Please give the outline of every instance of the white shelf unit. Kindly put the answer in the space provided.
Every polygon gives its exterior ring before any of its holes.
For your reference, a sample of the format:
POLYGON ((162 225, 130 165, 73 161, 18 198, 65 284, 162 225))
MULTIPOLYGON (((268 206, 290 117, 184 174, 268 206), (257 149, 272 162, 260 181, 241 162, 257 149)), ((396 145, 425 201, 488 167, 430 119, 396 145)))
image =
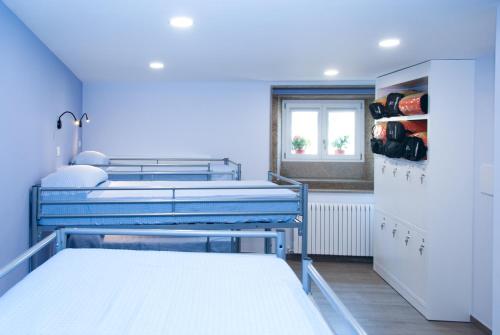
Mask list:
MULTIPOLYGON (((472 264, 473 145, 474 60, 433 60, 379 77, 376 83, 377 98, 390 92, 411 88, 429 92, 429 113, 424 116, 427 121, 429 151, 426 161, 412 162, 401 159, 391 159, 375 154, 375 207, 376 211, 374 227, 374 270, 378 273, 429 320, 458 321, 469 321, 471 305, 472 264)), ((408 120, 409 116, 385 120, 408 120)))

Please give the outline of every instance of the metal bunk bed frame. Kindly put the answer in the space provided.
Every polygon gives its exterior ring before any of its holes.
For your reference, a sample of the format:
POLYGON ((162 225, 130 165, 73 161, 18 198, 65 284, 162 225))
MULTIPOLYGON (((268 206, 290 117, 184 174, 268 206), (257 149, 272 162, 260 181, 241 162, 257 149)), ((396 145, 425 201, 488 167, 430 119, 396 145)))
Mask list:
MULTIPOLYGON (((268 180, 289 184, 287 185, 259 186, 231 186, 219 187, 215 186, 185 187, 164 187, 158 188, 136 187, 101 187, 79 188, 43 188, 39 185, 33 186, 31 192, 30 217, 30 243, 34 246, 42 237, 44 232, 51 232, 61 228, 70 227, 89 228, 97 225, 88 223, 65 225, 64 224, 46 225, 39 224, 42 219, 103 219, 103 223, 97 226, 104 228, 153 229, 160 228, 164 229, 213 230, 236 230, 259 229, 269 230, 280 228, 298 228, 300 235, 304 237, 301 250, 302 258, 307 258, 307 231, 308 185, 276 174, 268 171, 268 180), (172 205, 172 210, 167 212, 153 213, 108 213, 102 214, 98 213, 62 214, 44 214, 42 210, 44 205, 84 205, 109 203, 114 204, 147 204, 152 202, 145 200, 120 200, 112 199, 104 201, 100 200, 42 200, 41 192, 74 192, 107 191, 151 190, 160 191, 172 191, 172 199, 154 200, 154 204, 163 203, 172 205), (221 200, 191 199, 193 200, 176 199, 176 191, 183 190, 209 190, 212 189, 288 189, 296 192, 296 199, 279 199, 268 197, 249 199, 230 198, 221 200), (237 211, 189 212, 176 212, 176 203, 215 203, 220 202, 243 203, 290 202, 297 201, 297 209, 293 211, 251 211, 241 212, 237 211), (246 223, 176 223, 154 224, 106 224, 105 220, 111 218, 183 217, 191 217, 213 216, 240 216, 248 218, 246 223), (289 222, 268 222, 250 221, 251 217, 261 215, 295 215, 295 219, 289 222)), ((270 242, 266 240, 265 251, 269 254, 271 247, 270 242)))

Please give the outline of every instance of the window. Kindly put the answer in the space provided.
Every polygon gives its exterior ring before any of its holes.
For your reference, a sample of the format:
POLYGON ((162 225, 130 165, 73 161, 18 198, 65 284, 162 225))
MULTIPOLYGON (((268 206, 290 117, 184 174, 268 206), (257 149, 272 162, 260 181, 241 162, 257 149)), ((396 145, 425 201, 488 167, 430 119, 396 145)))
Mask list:
POLYGON ((294 101, 283 101, 282 136, 282 159, 288 161, 298 161, 302 160, 317 161, 364 161, 364 102, 360 100, 294 101))

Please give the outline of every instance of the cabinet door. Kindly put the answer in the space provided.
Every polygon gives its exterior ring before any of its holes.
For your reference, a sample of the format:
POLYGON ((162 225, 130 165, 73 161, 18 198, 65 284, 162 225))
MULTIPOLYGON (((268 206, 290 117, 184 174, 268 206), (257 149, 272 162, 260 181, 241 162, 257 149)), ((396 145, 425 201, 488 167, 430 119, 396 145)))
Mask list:
POLYGON ((395 253, 398 258, 395 272, 400 289, 400 293, 416 308, 425 314, 426 288, 427 282, 426 259, 425 241, 424 232, 417 227, 407 222, 398 220, 398 236, 395 240, 395 253))
POLYGON ((385 269, 387 268, 388 244, 387 246, 386 241, 387 229, 388 229, 386 220, 386 216, 380 211, 375 211, 374 232, 374 251, 373 249, 374 257, 374 262, 385 269))

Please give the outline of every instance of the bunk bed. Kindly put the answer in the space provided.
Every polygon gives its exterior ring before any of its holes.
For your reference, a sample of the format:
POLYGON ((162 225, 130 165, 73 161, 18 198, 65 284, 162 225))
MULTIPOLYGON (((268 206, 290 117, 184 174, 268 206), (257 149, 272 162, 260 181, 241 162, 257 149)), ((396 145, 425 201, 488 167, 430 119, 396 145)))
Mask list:
MULTIPOLYGON (((269 172, 267 181, 120 181, 107 181, 92 187, 44 187, 40 185, 33 186, 31 191, 30 238, 32 246, 46 234, 59 228, 70 227, 142 228, 187 229, 234 230, 288 228, 298 228, 300 235, 307 236, 307 186, 288 178, 269 172)), ((307 243, 302 244, 302 256, 306 257, 307 243)), ((266 252, 270 251, 270 243, 266 243, 266 252)))
POLYGON ((228 158, 207 158, 141 157, 108 157, 101 153, 92 151, 86 151, 81 153, 70 162, 70 164, 82 164, 95 166, 104 169, 108 174, 110 180, 219 180, 241 180, 242 169, 240 164, 228 158))
POLYGON ((285 233, 281 230, 272 232, 214 231, 193 231, 87 228, 60 228, 33 246, 0 270, 0 279, 47 246, 54 246, 55 255, 23 279, 0 298, 0 328, 7 333, 37 334, 41 332, 59 335, 77 332, 83 334, 201 334, 313 334, 334 334, 311 297, 311 281, 315 284, 326 300, 340 316, 332 328, 342 330, 342 334, 367 334, 307 258, 303 259, 302 285, 285 261, 286 249, 285 233), (188 253, 164 251, 109 250, 101 249, 66 249, 68 235, 82 235, 86 234, 149 235, 187 237, 195 236, 275 239, 276 255, 188 253))

